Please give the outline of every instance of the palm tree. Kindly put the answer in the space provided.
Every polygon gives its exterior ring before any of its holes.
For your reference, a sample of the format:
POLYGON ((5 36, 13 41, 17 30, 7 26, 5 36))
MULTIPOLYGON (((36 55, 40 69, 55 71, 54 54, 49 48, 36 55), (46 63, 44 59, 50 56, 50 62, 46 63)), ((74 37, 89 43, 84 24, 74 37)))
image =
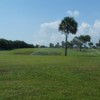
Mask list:
POLYGON ((77 30, 77 26, 78 26, 77 22, 75 21, 73 17, 65 17, 61 22, 59 25, 59 31, 60 31, 65 34, 66 39, 65 37, 65 44, 66 42, 65 47, 65 56, 67 56, 67 41, 69 33, 76 34, 77 30))

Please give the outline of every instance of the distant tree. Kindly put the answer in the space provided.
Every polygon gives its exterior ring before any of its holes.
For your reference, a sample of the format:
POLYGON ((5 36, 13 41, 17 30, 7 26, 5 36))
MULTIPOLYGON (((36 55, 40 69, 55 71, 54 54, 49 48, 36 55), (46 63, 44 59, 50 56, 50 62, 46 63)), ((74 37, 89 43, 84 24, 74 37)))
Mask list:
POLYGON ((100 48, 100 39, 98 43, 96 43, 96 47, 99 48, 100 48))
POLYGON ((15 48, 28 48, 28 44, 23 41, 17 40, 15 41, 13 41, 14 47, 15 48))
POLYGON ((80 34, 79 39, 84 43, 90 42, 91 38, 91 36, 87 35, 81 35, 80 34))
POLYGON ((1 39, 0 40, 0 49, 5 50, 9 50, 13 49, 13 42, 11 40, 1 39))
POLYGON ((28 44, 23 41, 18 41, 20 40, 13 41, 4 39, 0 39, 0 49, 4 50, 8 50, 20 48, 33 48, 34 47, 33 44, 28 44))
POLYGON ((62 48, 65 48, 65 42, 63 40, 61 43, 62 48))
POLYGON ((38 48, 40 47, 37 43, 35 47, 38 48))
POLYGON ((73 19, 75 18, 69 17, 65 17, 61 22, 59 25, 59 31, 60 31, 65 34, 65 38, 66 36, 65 41, 65 56, 67 56, 67 42, 68 36, 70 33, 75 34, 76 34, 77 30, 78 23, 77 25, 77 22, 73 19))
MULTIPOLYGON (((69 48, 73 48, 73 44, 71 42, 67 41, 67 47, 69 48)), ((61 43, 61 47, 64 48, 65 48, 65 42, 63 40, 61 43)))
POLYGON ((75 45, 80 48, 80 52, 82 49, 83 42, 79 39, 81 38, 78 37, 74 37, 73 41, 72 41, 74 45, 75 45))
POLYGON ((82 50, 82 46, 86 47, 86 43, 89 42, 90 42, 91 38, 89 35, 81 35, 78 37, 74 37, 73 42, 74 43, 80 48, 80 52, 82 50))
POLYGON ((57 44, 56 43, 55 48, 60 48, 60 45, 58 41, 57 44))
POLYGON ((0 49, 5 50, 7 50, 8 45, 8 41, 5 39, 0 39, 0 49))
POLYGON ((54 48, 54 44, 52 43, 50 43, 49 46, 50 48, 54 48))
POLYGON ((86 42, 90 42, 91 38, 91 36, 87 35, 81 35, 79 38, 81 42, 82 40, 84 48, 87 48, 86 44, 88 43, 86 42))
POLYGON ((94 43, 90 42, 87 44, 91 47, 94 45, 92 44, 94 43))
POLYGON ((73 48, 75 44, 74 44, 73 40, 71 41, 70 42, 70 48, 73 48))
POLYGON ((100 48, 100 43, 96 43, 96 47, 99 48, 100 48))
POLYGON ((67 41, 67 46, 68 48, 72 48, 72 45, 70 41, 67 41))
MULTIPOLYGON (((72 40, 71 42, 67 41, 67 47, 69 48, 73 48, 72 40)), ((65 48, 65 42, 63 40, 61 43, 61 47, 64 48, 65 48)))
POLYGON ((32 44, 27 44, 27 48, 34 48, 36 47, 32 44))
POLYGON ((41 45, 40 48, 46 48, 46 46, 45 45, 41 45))

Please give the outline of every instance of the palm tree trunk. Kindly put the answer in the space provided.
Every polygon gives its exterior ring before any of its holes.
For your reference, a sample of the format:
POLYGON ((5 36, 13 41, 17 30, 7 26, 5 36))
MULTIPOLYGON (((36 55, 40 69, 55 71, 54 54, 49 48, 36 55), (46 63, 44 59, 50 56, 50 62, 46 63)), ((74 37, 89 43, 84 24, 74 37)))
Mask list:
POLYGON ((68 34, 66 34, 65 41, 66 41, 65 44, 65 56, 67 56, 67 42, 68 34))

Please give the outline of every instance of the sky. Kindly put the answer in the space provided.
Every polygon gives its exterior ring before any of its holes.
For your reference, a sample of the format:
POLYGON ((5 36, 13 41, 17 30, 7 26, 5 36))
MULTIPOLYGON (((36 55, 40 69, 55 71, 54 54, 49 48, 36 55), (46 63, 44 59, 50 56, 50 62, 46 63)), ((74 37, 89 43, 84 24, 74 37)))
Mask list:
POLYGON ((65 40, 65 36, 58 31, 58 28, 60 23, 63 18, 69 16, 74 17, 74 18, 78 23, 78 30, 76 34, 77 35, 69 35, 68 37, 68 41, 72 40, 73 38, 73 37, 81 35, 90 35, 94 43, 98 42, 100 37, 100 0, 0 0, 0 38, 4 38, 10 40, 21 40, 32 44, 49 45, 49 43, 53 43, 55 44, 58 42, 64 41, 65 40))

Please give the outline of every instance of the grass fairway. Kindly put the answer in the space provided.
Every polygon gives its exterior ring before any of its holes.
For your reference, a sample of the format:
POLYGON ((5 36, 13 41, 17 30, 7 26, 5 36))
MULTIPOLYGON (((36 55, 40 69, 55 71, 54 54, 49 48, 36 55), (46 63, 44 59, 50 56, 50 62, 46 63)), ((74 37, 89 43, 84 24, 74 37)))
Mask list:
POLYGON ((20 50, 4 51, 0 51, 0 100, 100 100, 100 55, 94 51, 83 52, 79 52, 74 50, 69 50, 68 52, 69 54, 66 58, 63 54, 64 50, 62 49, 35 49, 18 49, 20 50), (44 51, 55 52, 61 52, 61 55, 53 56, 38 56, 34 55, 34 54, 39 51, 44 52, 44 51))

